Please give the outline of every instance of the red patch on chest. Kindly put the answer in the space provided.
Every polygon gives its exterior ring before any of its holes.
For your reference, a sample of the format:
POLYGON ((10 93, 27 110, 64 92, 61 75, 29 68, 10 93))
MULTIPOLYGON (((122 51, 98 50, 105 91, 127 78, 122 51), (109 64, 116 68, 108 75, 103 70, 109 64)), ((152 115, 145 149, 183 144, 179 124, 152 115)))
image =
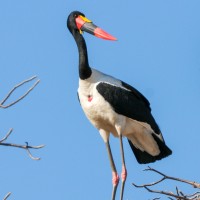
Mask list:
POLYGON ((93 97, 89 95, 88 97, 88 101, 91 102, 93 98, 93 97))

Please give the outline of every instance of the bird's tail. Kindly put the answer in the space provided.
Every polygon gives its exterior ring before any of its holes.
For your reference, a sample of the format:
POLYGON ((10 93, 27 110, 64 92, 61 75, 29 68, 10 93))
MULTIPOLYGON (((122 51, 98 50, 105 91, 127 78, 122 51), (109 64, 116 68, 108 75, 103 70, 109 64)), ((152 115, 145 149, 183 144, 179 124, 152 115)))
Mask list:
POLYGON ((154 156, 150 154, 145 151, 140 150, 140 149, 135 147, 133 143, 132 143, 130 139, 128 139, 128 141, 133 152, 138 162, 138 163, 143 164, 151 163, 156 161, 157 160, 161 160, 161 159, 166 157, 172 154, 172 152, 170 148, 166 145, 164 141, 162 141, 154 134, 152 134, 153 138, 157 144, 159 148, 160 152, 159 154, 154 156))

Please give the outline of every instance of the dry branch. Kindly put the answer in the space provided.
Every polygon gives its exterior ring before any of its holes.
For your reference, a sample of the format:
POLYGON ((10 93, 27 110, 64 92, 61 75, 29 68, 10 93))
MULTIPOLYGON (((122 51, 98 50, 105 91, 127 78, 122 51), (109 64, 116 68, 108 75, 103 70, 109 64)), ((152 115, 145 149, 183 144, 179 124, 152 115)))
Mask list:
POLYGON ((30 149, 39 149, 44 147, 45 145, 32 146, 28 145, 28 143, 27 141, 25 145, 16 144, 12 143, 7 143, 3 142, 6 141, 11 134, 13 130, 14 129, 10 129, 7 134, 3 137, 4 138, 0 140, 0 145, 2 146, 6 146, 19 148, 24 149, 26 150, 30 158, 34 160, 39 160, 42 158, 36 157, 35 157, 31 154, 30 149))
MULTIPOLYGON (((7 101, 16 90, 23 85, 36 79, 37 77, 38 76, 34 76, 30 78, 25 80, 18 84, 13 87, 8 93, 5 97, 0 103, 0 108, 1 108, 5 109, 10 107, 14 105, 20 101, 28 95, 37 85, 40 81, 39 79, 35 81, 35 82, 24 94, 14 101, 13 101, 10 103, 6 104, 7 101)), ((3 146, 7 146, 11 147, 20 148, 26 150, 30 158, 34 160, 40 160, 40 158, 39 157, 35 157, 31 154, 30 149, 39 149, 44 147, 44 145, 34 146, 32 146, 28 145, 28 142, 26 142, 26 145, 23 145, 11 143, 7 143, 5 142, 11 134, 13 130, 12 127, 7 133, 0 141, 0 145, 3 146)), ((10 192, 6 194, 6 195, 3 199, 3 200, 7 200, 8 198, 11 194, 11 192, 10 192)))
MULTIPOLYGON (((132 183, 135 187, 140 188, 144 188, 148 191, 154 193, 162 194, 167 196, 169 199, 174 200, 174 198, 177 200, 200 200, 200 191, 198 191, 192 194, 188 195, 186 195, 177 188, 179 187, 176 187, 176 195, 175 193, 162 190, 154 190, 149 187, 151 187, 157 185, 165 180, 171 180, 184 183, 192 186, 195 188, 196 188, 200 189, 200 184, 196 182, 178 178, 166 175, 167 174, 161 173, 161 172, 150 167, 149 167, 143 171, 152 171, 162 176, 163 177, 159 180, 152 183, 140 185, 136 185, 135 183, 132 183)), ((156 198, 153 200, 158 199, 160 198, 156 198)))
POLYGON ((146 170, 145 168, 145 171, 152 171, 157 173, 164 177, 166 178, 164 179, 168 179, 177 181, 185 183, 191 185, 195 188, 200 188, 200 184, 193 181, 190 181, 174 177, 166 175, 163 173, 159 172, 159 171, 154 169, 150 167, 149 166, 146 170))
MULTIPOLYGON (((8 108, 14 105, 20 101, 28 95, 37 85, 40 81, 39 79, 35 81, 35 82, 24 94, 14 101, 8 104, 6 104, 7 101, 16 90, 23 85, 36 79, 37 77, 38 76, 34 76, 30 78, 25 80, 18 84, 13 87, 8 93, 5 97, 0 103, 0 108, 8 108)), ((40 160, 40 158, 36 157, 35 157, 31 154, 30 149, 38 149, 44 147, 44 145, 34 146, 30 146, 26 141, 26 144, 24 145, 17 144, 11 143, 7 143, 5 142, 11 134, 13 130, 14 129, 10 129, 6 135, 0 140, 0 145, 3 146, 7 146, 12 147, 21 148, 26 150, 30 158, 34 160, 40 160)))
POLYGON ((3 200, 7 200, 7 199, 11 194, 11 192, 8 192, 4 198, 3 199, 3 200))
POLYGON ((37 80, 24 94, 16 100, 6 105, 5 104, 8 99, 13 93, 14 91, 23 85, 37 78, 37 76, 34 76, 30 78, 26 80, 25 80, 18 84, 13 87, 14 88, 10 90, 6 96, 0 103, 0 108, 4 108, 4 109, 12 106, 17 103, 28 95, 36 86, 40 81, 41 80, 37 80))

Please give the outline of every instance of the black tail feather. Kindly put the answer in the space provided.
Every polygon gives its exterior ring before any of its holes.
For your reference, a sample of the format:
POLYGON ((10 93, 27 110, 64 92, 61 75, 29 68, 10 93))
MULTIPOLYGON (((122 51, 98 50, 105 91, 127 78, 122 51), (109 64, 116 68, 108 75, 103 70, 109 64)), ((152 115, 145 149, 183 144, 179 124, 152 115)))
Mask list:
POLYGON ((153 156, 144 151, 142 151, 135 147, 129 139, 128 141, 133 152, 138 162, 138 163, 143 164, 151 163, 156 161, 157 160, 161 160, 161 159, 166 157, 172 154, 172 151, 168 148, 164 142, 159 139, 156 135, 152 134, 152 135, 157 143, 157 146, 158 144, 160 150, 160 154, 156 156, 153 156))

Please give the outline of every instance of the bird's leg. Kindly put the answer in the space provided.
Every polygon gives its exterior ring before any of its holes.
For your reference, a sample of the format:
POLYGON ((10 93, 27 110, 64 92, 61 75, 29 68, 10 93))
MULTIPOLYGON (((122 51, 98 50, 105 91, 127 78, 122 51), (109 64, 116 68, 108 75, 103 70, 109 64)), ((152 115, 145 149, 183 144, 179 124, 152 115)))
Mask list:
POLYGON ((120 148, 122 161, 122 165, 121 180, 122 182, 121 187, 120 200, 123 200, 123 196, 125 183, 127 175, 127 172, 125 162, 124 152, 123 145, 122 134, 119 134, 120 144, 120 148))
POLYGON ((111 168, 112 172, 112 182, 113 186, 112 195, 112 200, 115 200, 115 197, 117 188, 119 181, 119 177, 117 173, 117 172, 113 158, 109 142, 109 140, 105 142, 109 158, 111 168))

